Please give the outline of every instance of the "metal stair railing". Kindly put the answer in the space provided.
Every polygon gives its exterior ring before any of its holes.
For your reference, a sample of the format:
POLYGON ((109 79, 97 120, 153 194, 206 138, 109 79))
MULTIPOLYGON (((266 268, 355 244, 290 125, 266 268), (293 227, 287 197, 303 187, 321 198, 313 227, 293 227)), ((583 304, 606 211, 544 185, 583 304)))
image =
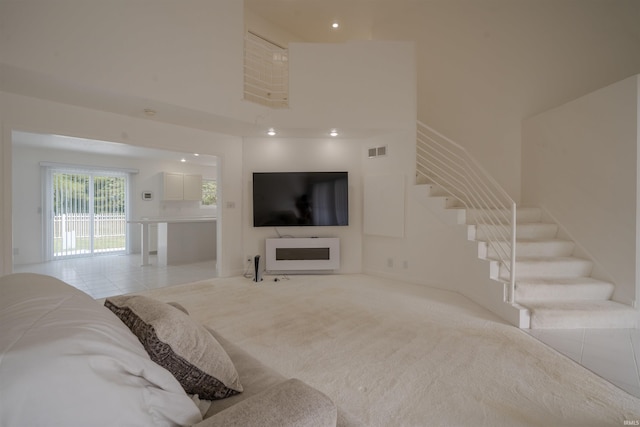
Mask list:
POLYGON ((247 32, 244 41, 244 99, 259 104, 276 109, 276 108, 288 108, 289 82, 288 49, 282 47, 251 32, 247 32))
POLYGON ((509 195, 463 147, 424 124, 418 121, 417 126, 416 151, 416 179, 421 178, 437 186, 461 203, 463 208, 477 210, 476 233, 480 230, 484 232, 488 247, 492 248, 500 263, 509 272, 509 289, 505 292, 504 300, 515 303, 516 227, 516 204, 509 195))

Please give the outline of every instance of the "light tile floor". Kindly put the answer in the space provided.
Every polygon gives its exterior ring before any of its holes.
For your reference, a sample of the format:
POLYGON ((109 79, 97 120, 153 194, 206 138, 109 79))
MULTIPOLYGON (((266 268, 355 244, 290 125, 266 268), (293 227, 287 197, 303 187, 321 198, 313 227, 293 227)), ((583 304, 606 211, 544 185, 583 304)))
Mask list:
MULTIPOLYGON (((155 265, 155 257, 151 257, 152 266, 141 267, 139 255, 115 255, 63 260, 46 263, 13 267, 16 272, 34 272, 58 277, 98 299, 116 295, 208 279, 216 276, 214 261, 185 265, 163 267, 155 265)), ((640 329, 572 329, 568 330, 534 329, 525 331, 537 339, 631 394, 640 397, 640 329)))
POLYGON ((14 272, 30 272, 50 275, 58 278, 89 294, 96 299, 162 287, 208 279, 216 276, 215 261, 210 261, 174 266, 157 266, 155 255, 150 257, 151 266, 140 266, 140 255, 105 255, 91 257, 60 260, 40 264, 20 265, 14 266, 14 272))
POLYGON ((534 337, 563 354, 622 389, 635 396, 640 398, 640 329, 532 329, 526 331, 534 337))

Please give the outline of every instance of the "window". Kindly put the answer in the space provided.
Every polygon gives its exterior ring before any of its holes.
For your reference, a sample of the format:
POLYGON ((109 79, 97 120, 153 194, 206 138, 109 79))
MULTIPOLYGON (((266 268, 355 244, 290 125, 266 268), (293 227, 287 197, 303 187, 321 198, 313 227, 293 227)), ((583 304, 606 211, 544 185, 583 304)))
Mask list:
POLYGON ((55 168, 49 167, 47 175, 47 212, 51 212, 46 226, 48 238, 47 251, 47 259, 58 259, 74 256, 88 256, 101 253, 122 253, 126 251, 127 230, 126 221, 128 174, 120 171, 98 170, 88 170, 77 168, 55 168))
POLYGON ((202 199, 201 203, 202 207, 215 207, 217 204, 217 184, 216 180, 203 178, 202 183, 202 199))

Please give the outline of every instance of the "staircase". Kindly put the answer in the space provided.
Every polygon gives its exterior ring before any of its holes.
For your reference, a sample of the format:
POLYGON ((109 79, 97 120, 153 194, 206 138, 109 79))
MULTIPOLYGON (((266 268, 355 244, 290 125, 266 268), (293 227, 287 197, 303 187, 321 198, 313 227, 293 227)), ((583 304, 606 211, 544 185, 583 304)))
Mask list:
MULTIPOLYGON (((513 303, 525 311, 525 318, 529 319, 529 328, 638 328, 638 312, 631 307, 611 300, 615 286, 611 283, 591 277, 593 264, 590 260, 574 256, 575 242, 557 237, 559 229, 557 224, 542 221, 540 208, 519 207, 516 213, 516 274, 513 303)), ((445 210, 445 214, 462 226, 466 226, 468 239, 477 242, 479 258, 489 262, 489 277, 499 283, 508 283, 510 278, 507 261, 501 261, 497 251, 508 248, 509 242, 489 242, 490 236, 494 235, 496 225, 486 223, 487 214, 486 209, 460 207, 461 203, 436 184, 423 184, 429 197, 437 200, 429 206, 445 210)))
POLYGON ((504 302, 520 312, 519 328, 636 328, 640 326, 639 313, 632 307, 611 300, 615 287, 612 283, 592 277, 593 263, 589 260, 574 255, 576 246, 574 242, 559 237, 559 225, 542 220, 541 210, 533 207, 515 207, 515 203, 468 154, 465 149, 418 122, 417 161, 417 185, 424 188, 424 194, 433 202, 428 204, 436 215, 467 227, 467 239, 477 242, 478 257, 489 262, 489 278, 504 286, 504 302))

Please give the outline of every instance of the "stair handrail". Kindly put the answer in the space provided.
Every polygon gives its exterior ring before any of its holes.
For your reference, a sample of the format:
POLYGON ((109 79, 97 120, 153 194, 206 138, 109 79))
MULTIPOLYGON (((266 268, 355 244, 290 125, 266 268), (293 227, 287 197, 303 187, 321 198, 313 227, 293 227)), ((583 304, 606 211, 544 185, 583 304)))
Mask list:
POLYGON ((467 209, 476 209, 482 212, 478 225, 486 225, 487 245, 493 249, 499 261, 509 273, 509 289, 505 291, 504 300, 513 303, 515 298, 516 222, 516 203, 503 188, 464 147, 425 124, 417 120, 416 157, 416 177, 423 177, 459 201, 467 209))

